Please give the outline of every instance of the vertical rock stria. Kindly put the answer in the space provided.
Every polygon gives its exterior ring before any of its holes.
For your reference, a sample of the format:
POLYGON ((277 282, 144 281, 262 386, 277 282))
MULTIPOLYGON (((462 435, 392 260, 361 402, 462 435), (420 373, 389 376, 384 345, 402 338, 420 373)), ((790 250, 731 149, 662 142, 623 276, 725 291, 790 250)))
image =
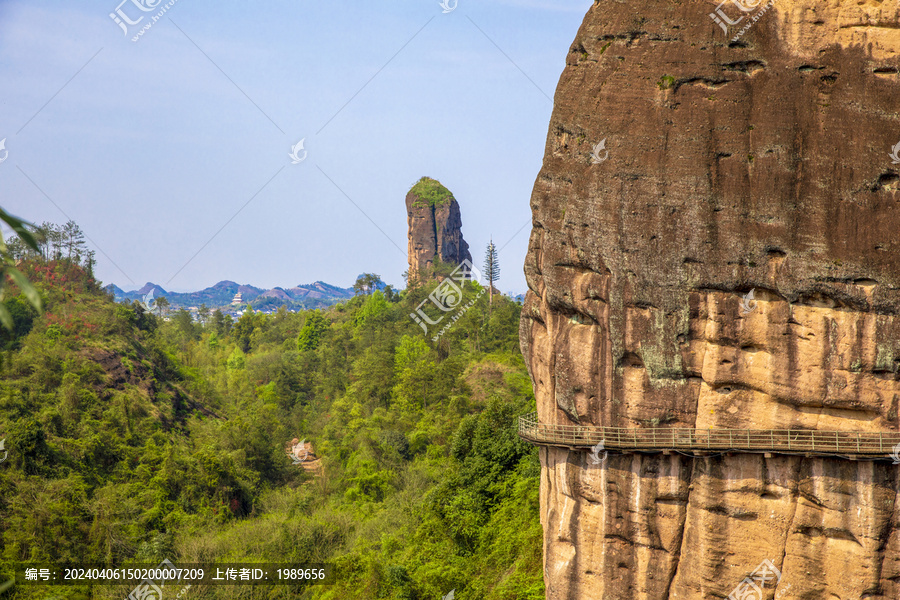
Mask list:
POLYGON ((435 259, 454 268, 464 260, 471 260, 468 244, 464 241, 461 230, 461 216, 458 203, 450 191, 436 180, 424 176, 410 190, 405 199, 408 216, 408 238, 409 282, 429 277, 434 273, 435 259))
MULTIPOLYGON (((740 2, 606 0, 592 5, 572 46, 557 89, 542 168, 532 194, 533 227, 525 269, 529 288, 521 321, 522 348, 534 383, 539 420, 546 423, 638 427, 664 424, 676 427, 897 431, 900 396, 900 218, 898 185, 900 5, 876 0, 740 2), (753 289, 756 300, 741 310, 742 297, 753 289)), ((885 461, 745 454, 700 457, 614 454, 595 466, 584 453, 541 446, 541 504, 548 599, 721 599, 729 596, 762 561, 769 560, 782 572, 758 592, 738 598, 893 599, 900 595, 900 525, 897 512, 898 466, 885 461)))

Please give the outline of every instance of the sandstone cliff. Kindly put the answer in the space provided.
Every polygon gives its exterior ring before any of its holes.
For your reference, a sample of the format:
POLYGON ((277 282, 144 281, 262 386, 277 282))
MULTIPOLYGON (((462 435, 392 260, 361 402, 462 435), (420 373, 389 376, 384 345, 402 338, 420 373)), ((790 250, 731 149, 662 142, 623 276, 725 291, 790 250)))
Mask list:
MULTIPOLYGON (((782 0, 771 5, 657 0, 606 0, 591 7, 571 48, 557 89, 542 168, 532 195, 533 227, 525 269, 529 287, 521 327, 522 347, 533 379, 540 421, 635 427, 664 423, 682 427, 791 428, 897 431, 900 393, 900 221, 897 152, 900 98, 900 7, 876 0, 782 0), (753 311, 741 311, 742 296, 755 289, 753 311)), ((883 599, 900 597, 900 519, 896 507, 899 467, 890 463, 804 457, 612 455, 603 464, 589 464, 584 453, 542 447, 541 503, 548 598, 694 599, 727 597, 762 560, 772 560, 783 576, 748 598, 883 599)))
POLYGON ((451 270, 464 260, 471 260, 468 244, 464 241, 461 230, 461 217, 458 203, 449 190, 434 179, 424 177, 411 188, 406 197, 406 205, 408 216, 408 239, 409 281, 426 278, 433 274, 435 259, 451 267, 451 270))

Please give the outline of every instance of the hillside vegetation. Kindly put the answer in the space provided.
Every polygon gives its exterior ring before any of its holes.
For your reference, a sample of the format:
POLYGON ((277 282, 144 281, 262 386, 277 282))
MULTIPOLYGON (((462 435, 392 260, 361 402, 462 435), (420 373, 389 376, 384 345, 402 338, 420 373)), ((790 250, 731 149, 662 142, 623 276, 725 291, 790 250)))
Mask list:
MULTIPOLYGON (((3 302, 14 318, 15 329, 0 336, 4 356, 0 386, 0 435, 10 455, 0 466, 0 583, 8 579, 13 565, 22 561, 123 565, 128 562, 213 562, 330 563, 337 583, 329 586, 189 589, 182 598, 433 599, 455 590, 456 599, 543 599, 538 498, 539 465, 536 450, 515 437, 514 416, 534 408, 531 386, 518 347, 519 305, 496 296, 489 316, 485 294, 435 343, 409 316, 436 284, 401 292, 362 294, 326 310, 268 316, 248 311, 236 323, 219 313, 199 324, 182 310, 164 320, 136 305, 115 304, 75 259, 54 259, 31 258, 19 266, 43 296, 44 311, 40 315, 14 292, 3 302), (309 472, 291 462, 284 448, 293 437, 311 441, 321 469, 309 472)), ((110 587, 16 586, 0 594, 1 598, 122 598, 130 590, 110 587)), ((475 298, 476 283, 465 294, 475 298)))

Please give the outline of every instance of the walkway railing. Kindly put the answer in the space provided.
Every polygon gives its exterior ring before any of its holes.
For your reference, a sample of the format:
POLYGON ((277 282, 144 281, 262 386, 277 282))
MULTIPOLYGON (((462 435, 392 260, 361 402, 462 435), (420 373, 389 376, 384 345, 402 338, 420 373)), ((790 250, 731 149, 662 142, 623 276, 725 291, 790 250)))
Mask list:
POLYGON ((802 430, 706 429, 667 427, 645 428, 627 428, 545 424, 539 422, 535 412, 518 417, 518 433, 520 437, 534 444, 588 449, 603 441, 603 449, 643 451, 722 451, 797 454, 850 455, 893 457, 900 455, 900 432, 870 432, 802 430))

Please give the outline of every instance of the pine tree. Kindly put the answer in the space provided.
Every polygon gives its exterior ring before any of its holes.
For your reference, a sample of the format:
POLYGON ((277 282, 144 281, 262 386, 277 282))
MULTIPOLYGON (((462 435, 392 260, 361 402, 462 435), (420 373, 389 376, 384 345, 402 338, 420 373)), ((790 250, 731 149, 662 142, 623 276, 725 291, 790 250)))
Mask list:
POLYGON ((155 302, 154 308, 158 309, 159 316, 164 316, 170 306, 170 304, 166 297, 162 296, 157 298, 155 302))
POLYGON ((94 273, 94 265, 97 263, 95 258, 96 254, 94 250, 87 250, 85 260, 85 267, 88 274, 91 279, 95 278, 94 273))
POLYGON ((70 220, 60 228, 58 233, 60 237, 60 247, 66 249, 67 253, 66 258, 71 259, 75 258, 76 261, 80 261, 81 256, 85 250, 85 246, 84 233, 74 221, 70 220))
POLYGON ((491 239, 486 251, 484 266, 484 275, 487 280, 489 288, 489 314, 492 306, 494 284, 499 278, 500 271, 497 250, 491 239))

